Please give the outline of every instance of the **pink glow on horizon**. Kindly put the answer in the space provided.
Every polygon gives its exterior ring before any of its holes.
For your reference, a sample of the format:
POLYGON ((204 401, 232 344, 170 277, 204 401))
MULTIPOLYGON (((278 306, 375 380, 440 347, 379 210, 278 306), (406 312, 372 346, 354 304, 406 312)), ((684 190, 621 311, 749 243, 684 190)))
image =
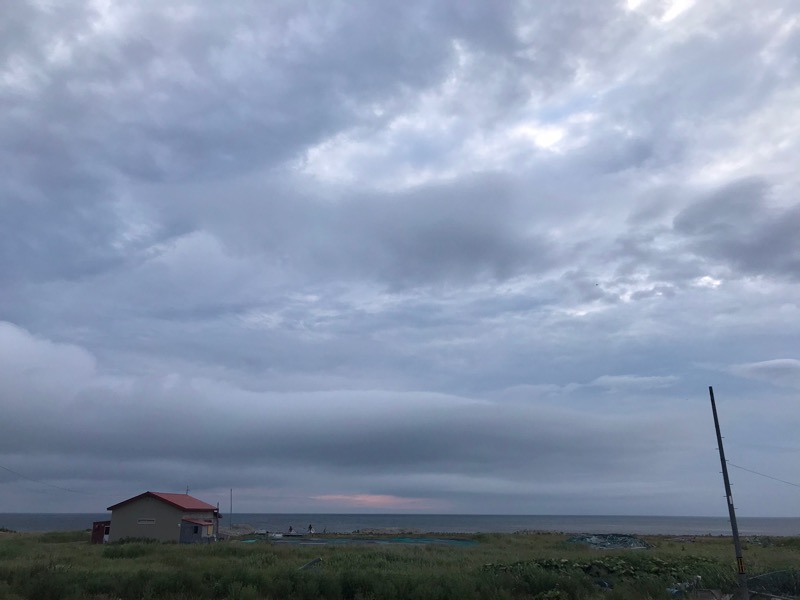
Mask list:
POLYGON ((340 503, 345 505, 372 508, 405 508, 424 509, 441 508, 441 502, 437 502, 429 499, 400 497, 391 495, 365 494, 329 494, 325 495, 313 496, 312 499, 327 502, 340 503))

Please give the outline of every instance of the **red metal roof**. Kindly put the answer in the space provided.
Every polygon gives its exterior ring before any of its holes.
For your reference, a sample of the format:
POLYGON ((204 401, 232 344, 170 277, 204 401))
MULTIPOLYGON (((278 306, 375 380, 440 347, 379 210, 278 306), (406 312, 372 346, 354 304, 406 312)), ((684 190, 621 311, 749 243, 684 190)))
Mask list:
POLYGON ((151 497, 163 501, 184 511, 211 511, 216 512, 217 508, 187 494, 152 492, 149 491, 128 499, 107 508, 107 510, 112 511, 122 506, 146 497, 151 497))

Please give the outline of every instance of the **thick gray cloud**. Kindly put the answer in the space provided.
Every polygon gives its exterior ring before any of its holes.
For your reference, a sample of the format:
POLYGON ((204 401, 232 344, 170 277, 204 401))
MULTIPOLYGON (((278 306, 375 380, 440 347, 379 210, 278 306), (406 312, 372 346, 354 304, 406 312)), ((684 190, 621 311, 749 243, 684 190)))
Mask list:
POLYGON ((730 266, 731 270, 747 272, 753 275, 772 274, 797 280, 800 276, 800 238, 797 234, 800 229, 800 205, 774 209, 767 203, 765 197, 770 189, 762 180, 747 180, 734 182, 680 213, 675 220, 675 230, 689 239, 697 254, 730 266))
MULTIPOLYGON (((800 337, 799 77, 800 15, 789 0, 740 3, 644 0, 545 3, 427 2, 238 3, 234 7, 189 0, 119 6, 96 2, 7 4, 0 8, 0 399, 0 466, 0 485, 2 510, 97 510, 144 489, 175 491, 189 486, 208 502, 222 501, 235 487, 241 511, 393 511, 724 515, 706 389, 715 384, 731 461, 785 480, 800 481, 796 454, 797 341, 800 337)), ((775 481, 737 471, 737 502, 745 515, 789 515, 795 505, 775 481)))

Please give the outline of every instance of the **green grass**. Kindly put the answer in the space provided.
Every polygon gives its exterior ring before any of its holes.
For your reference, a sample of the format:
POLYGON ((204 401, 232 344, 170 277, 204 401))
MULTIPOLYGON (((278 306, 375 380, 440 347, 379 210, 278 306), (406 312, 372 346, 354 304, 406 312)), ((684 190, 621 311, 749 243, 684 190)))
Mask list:
MULTIPOLYGON (((508 534, 463 536, 480 542, 472 546, 350 544, 325 546, 227 542, 193 546, 136 542, 101 546, 89 544, 87 532, 46 534, 0 533, 0 598, 50 600, 233 599, 404 599, 457 600, 475 598, 561 600, 602 598, 612 600, 669 598, 668 586, 700 575, 705 586, 731 591, 737 585, 730 539, 702 537, 686 543, 663 538, 648 538, 654 547, 648 550, 597 550, 566 542, 567 536, 556 534, 508 534), (313 569, 298 569, 319 556, 321 563, 313 569), (614 585, 611 591, 600 589, 601 581, 614 585)), ((750 575, 795 568, 800 564, 800 544, 797 539, 777 538, 762 544, 746 544, 745 559, 750 575)), ((787 586, 798 580, 796 569, 791 577, 781 579, 787 586)))

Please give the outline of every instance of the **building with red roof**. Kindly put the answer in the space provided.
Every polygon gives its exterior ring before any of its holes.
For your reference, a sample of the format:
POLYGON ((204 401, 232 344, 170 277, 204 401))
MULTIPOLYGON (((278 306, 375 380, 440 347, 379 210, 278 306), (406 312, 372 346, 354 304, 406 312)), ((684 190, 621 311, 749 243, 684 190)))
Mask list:
POLYGON ((186 494, 154 492, 148 491, 108 507, 112 514, 109 541, 113 542, 128 538, 152 539, 164 542, 196 543, 213 541, 217 539, 220 514, 218 508, 186 494))

